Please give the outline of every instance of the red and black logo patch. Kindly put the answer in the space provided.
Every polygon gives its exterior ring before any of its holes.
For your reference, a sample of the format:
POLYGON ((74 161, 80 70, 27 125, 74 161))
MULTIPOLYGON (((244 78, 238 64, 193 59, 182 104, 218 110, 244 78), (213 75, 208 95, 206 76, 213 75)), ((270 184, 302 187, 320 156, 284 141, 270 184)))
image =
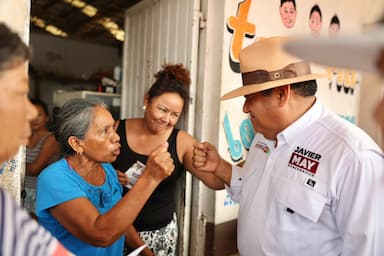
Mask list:
POLYGON ((316 172, 318 168, 321 155, 300 147, 297 147, 295 151, 292 154, 289 161, 289 166, 297 170, 304 172, 313 176, 316 172))

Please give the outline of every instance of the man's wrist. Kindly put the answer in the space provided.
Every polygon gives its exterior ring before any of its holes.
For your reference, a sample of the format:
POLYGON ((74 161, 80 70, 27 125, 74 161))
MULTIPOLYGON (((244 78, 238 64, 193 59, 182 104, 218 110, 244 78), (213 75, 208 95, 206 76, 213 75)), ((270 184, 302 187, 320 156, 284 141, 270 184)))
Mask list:
POLYGON ((232 165, 224 160, 225 159, 220 158, 220 160, 219 164, 214 173, 214 175, 224 182, 225 184, 230 185, 231 175, 232 169, 232 165))

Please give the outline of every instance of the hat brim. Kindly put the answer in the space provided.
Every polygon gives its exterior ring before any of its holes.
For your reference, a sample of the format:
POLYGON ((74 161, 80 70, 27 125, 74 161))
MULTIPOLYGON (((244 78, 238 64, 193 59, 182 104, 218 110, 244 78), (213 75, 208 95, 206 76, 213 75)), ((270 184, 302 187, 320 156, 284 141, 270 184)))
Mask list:
POLYGON ((369 72, 373 72, 377 71, 375 64, 381 50, 384 46, 384 26, 379 26, 366 33, 335 38, 300 38, 288 42, 283 45, 283 47, 288 53, 313 62, 323 65, 333 66, 369 72))
POLYGON ((316 74, 311 74, 307 75, 293 78, 287 79, 276 80, 258 84, 253 84, 240 87, 225 94, 221 97, 221 100, 225 100, 241 96, 243 96, 255 93, 269 89, 286 85, 305 81, 313 80, 326 77, 324 76, 326 75, 316 74))

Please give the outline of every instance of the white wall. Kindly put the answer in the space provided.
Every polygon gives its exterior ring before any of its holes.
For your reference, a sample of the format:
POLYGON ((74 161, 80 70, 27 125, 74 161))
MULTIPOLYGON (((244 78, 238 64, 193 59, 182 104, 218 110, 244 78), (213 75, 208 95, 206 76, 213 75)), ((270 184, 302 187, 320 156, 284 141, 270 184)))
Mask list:
POLYGON ((30 0, 0 0, 0 21, 4 21, 23 38, 25 42, 28 42, 29 36, 29 24, 30 4, 30 0))
MULTIPOLYGON (((154 81, 154 75, 164 63, 181 63, 190 70, 192 83, 190 89, 190 101, 186 108, 186 112, 178 122, 178 126, 192 133, 194 118, 195 99, 194 95, 196 67, 197 63, 194 57, 197 50, 198 25, 195 18, 199 13, 195 11, 197 0, 145 0, 126 10, 123 73, 121 118, 139 117, 143 115, 142 109, 144 96, 147 91, 154 81)), ((179 231, 177 255, 188 255, 190 209, 191 201, 191 179, 188 174, 186 180, 178 182, 179 189, 175 191, 177 199, 177 208, 179 231)))
POLYGON ((32 51, 31 67, 37 72, 30 74, 31 81, 30 84, 30 97, 38 97, 46 102, 51 112, 53 105, 53 93, 57 90, 96 90, 98 83, 94 77, 99 72, 110 74, 112 78, 114 66, 122 64, 122 58, 119 54, 119 49, 117 48, 96 44, 71 40, 38 33, 31 33, 30 43, 32 51))
MULTIPOLYGON (((289 29, 283 25, 279 16, 278 8, 280 2, 264 0, 252 1, 253 0, 239 1, 226 0, 226 6, 225 23, 228 24, 229 18, 237 18, 241 12, 246 15, 246 23, 254 25, 253 31, 247 34, 253 34, 253 38, 243 36, 243 40, 239 46, 243 48, 261 37, 289 35, 310 35, 308 19, 311 7, 316 3, 320 6, 323 19, 320 36, 329 37, 328 31, 329 21, 334 14, 338 14, 341 24, 340 35, 357 32, 363 30, 363 24, 373 22, 383 9, 383 0, 355 0, 352 5, 350 0, 318 0, 296 1, 297 16, 295 26, 289 29)), ((360 72, 342 69, 337 69, 312 65, 312 72, 329 74, 325 79, 318 79, 318 88, 317 97, 328 108, 366 130, 378 143, 378 131, 371 116, 373 105, 377 101, 380 94, 380 86, 374 86, 376 82, 366 76, 362 78, 360 72), (373 102, 366 102, 368 99, 373 102)), ((221 127, 220 131, 219 146, 220 153, 228 160, 239 161, 246 158, 247 151, 241 145, 240 124, 248 117, 241 113, 243 98, 239 98, 221 102, 221 110, 220 120, 229 120, 225 129, 221 127), (234 154, 227 149, 230 144, 237 143, 240 158, 234 158, 234 154)), ((221 92, 225 93, 241 85, 241 78, 239 74, 232 70, 228 60, 229 52, 233 45, 240 42, 234 40, 234 33, 229 32, 228 28, 223 25, 224 35, 224 50, 222 59, 223 67, 221 92)), ((216 198, 216 224, 236 218, 237 214, 237 206, 232 204, 225 192, 219 191, 216 198)), ((230 57, 236 57, 233 51, 230 57)))

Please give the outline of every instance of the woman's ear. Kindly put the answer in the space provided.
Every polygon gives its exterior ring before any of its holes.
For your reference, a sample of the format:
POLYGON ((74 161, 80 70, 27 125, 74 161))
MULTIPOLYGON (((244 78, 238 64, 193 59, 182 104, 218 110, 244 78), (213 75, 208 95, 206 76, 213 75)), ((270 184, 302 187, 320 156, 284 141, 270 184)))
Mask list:
POLYGON ((82 141, 76 137, 74 136, 70 136, 68 139, 68 143, 75 152, 80 155, 82 154, 84 150, 82 145, 82 141))
POLYGON ((147 104, 148 106, 149 100, 149 96, 147 92, 144 96, 144 103, 143 108, 146 108, 147 104))

